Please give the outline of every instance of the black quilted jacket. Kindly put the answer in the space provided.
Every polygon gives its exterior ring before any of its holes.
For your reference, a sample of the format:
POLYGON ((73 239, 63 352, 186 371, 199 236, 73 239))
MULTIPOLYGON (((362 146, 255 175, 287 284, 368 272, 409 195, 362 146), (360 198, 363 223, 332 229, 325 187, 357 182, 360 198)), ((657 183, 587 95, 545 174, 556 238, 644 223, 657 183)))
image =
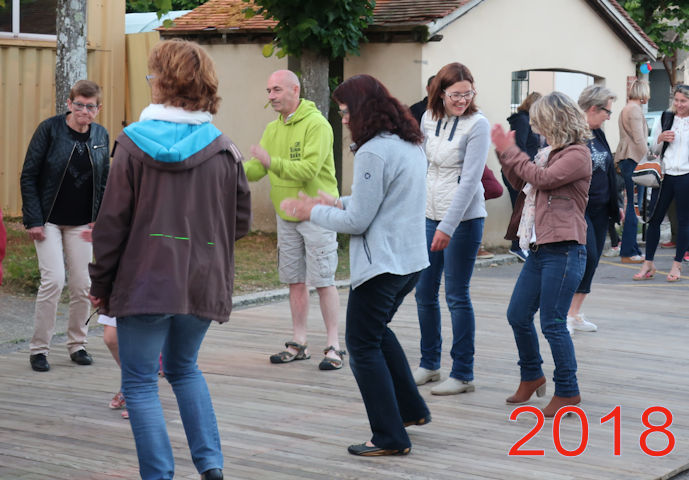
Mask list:
MULTIPOLYGON (((44 225, 49 217, 75 146, 75 142, 70 135, 66 122, 66 113, 45 119, 37 128, 28 147, 20 180, 22 199, 23 224, 28 228, 44 225)), ((107 130, 101 125, 92 122, 87 146, 93 169, 93 183, 94 187, 92 211, 92 221, 95 221, 104 192, 109 169, 109 138, 107 130)))

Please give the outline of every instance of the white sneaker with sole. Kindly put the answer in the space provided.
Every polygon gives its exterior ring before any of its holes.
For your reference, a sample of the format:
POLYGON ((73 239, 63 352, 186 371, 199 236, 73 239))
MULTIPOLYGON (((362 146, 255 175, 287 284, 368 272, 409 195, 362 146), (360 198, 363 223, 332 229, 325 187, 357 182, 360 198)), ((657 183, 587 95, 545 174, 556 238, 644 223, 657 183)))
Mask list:
POLYGON ((417 386, 425 384, 429 382, 438 381, 440 380, 440 370, 430 370, 422 367, 418 367, 413 373, 413 377, 415 382, 417 386))
POLYGON ((585 320, 583 314, 580 314, 573 317, 567 317, 567 324, 568 330, 570 329, 588 332, 593 332, 597 331, 597 326, 590 322, 585 320))
POLYGON ((464 381, 449 377, 448 379, 431 389, 431 394, 436 395, 451 395, 475 391, 475 385, 470 381, 464 381))

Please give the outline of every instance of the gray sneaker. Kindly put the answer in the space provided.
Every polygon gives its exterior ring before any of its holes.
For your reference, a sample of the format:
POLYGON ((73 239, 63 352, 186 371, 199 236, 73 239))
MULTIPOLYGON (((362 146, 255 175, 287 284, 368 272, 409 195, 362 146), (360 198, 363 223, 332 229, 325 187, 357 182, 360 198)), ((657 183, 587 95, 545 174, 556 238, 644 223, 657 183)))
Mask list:
POLYGON ((449 377, 448 379, 431 389, 431 394, 436 395, 451 395, 476 391, 475 390, 475 385, 470 381, 464 381, 449 377))
POLYGON ((413 373, 413 377, 415 382, 417 386, 425 384, 429 382, 438 381, 440 380, 440 370, 430 370, 422 367, 418 367, 413 373))

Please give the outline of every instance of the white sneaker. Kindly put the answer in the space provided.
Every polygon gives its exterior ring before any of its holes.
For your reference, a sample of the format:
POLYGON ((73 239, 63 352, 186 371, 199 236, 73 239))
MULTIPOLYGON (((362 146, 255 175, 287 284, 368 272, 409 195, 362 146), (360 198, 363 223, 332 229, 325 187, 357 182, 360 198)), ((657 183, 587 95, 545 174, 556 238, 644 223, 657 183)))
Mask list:
MULTIPOLYGON (((567 326, 569 331, 570 327, 574 330, 589 332, 593 332, 597 331, 597 326, 590 322, 585 320, 583 314, 580 314, 573 317, 567 317, 567 326)), ((570 335, 572 332, 570 330, 570 335)))
POLYGON ((618 246, 616 247, 612 247, 607 250, 603 252, 602 256, 607 257, 615 257, 620 255, 620 247, 618 246))
POLYGON ((469 381, 464 381, 449 377, 448 379, 431 389, 431 394, 436 395, 451 395, 475 391, 475 387, 473 383, 469 381))
POLYGON ((574 328, 572 324, 571 326, 569 319, 572 317, 568 317, 566 328, 571 337, 572 336, 574 335, 574 328))
POLYGON ((440 380, 440 370, 432 370, 426 369, 422 367, 418 367, 413 373, 413 377, 415 382, 417 386, 425 384, 429 382, 438 381, 440 380))

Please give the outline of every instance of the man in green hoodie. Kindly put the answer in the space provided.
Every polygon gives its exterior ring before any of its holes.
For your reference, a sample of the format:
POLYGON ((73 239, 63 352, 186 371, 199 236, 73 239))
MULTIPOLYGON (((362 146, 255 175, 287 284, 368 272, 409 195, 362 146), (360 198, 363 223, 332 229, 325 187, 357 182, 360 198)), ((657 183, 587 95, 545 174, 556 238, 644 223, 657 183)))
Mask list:
POLYGON ((322 370, 333 370, 341 368, 344 351, 340 349, 338 330, 339 297, 333 282, 337 263, 337 246, 336 233, 317 226, 308 221, 301 222, 279 208, 281 201, 287 198, 295 198, 301 192, 313 197, 321 190, 337 198, 338 194, 333 155, 333 133, 330 124, 311 101, 299 98, 300 88, 298 77, 290 70, 278 70, 270 76, 267 86, 269 103, 280 116, 266 127, 259 145, 251 145, 252 158, 243 165, 249 181, 256 181, 268 174, 271 186, 270 196, 276 212, 279 256, 278 266, 280 281, 289 284, 290 304, 293 326, 293 338, 285 344, 287 349, 269 357, 272 363, 286 363, 310 358, 307 347, 308 284, 316 288, 320 298, 320 306, 327 332, 327 346, 324 350, 325 356, 318 366, 322 370))

